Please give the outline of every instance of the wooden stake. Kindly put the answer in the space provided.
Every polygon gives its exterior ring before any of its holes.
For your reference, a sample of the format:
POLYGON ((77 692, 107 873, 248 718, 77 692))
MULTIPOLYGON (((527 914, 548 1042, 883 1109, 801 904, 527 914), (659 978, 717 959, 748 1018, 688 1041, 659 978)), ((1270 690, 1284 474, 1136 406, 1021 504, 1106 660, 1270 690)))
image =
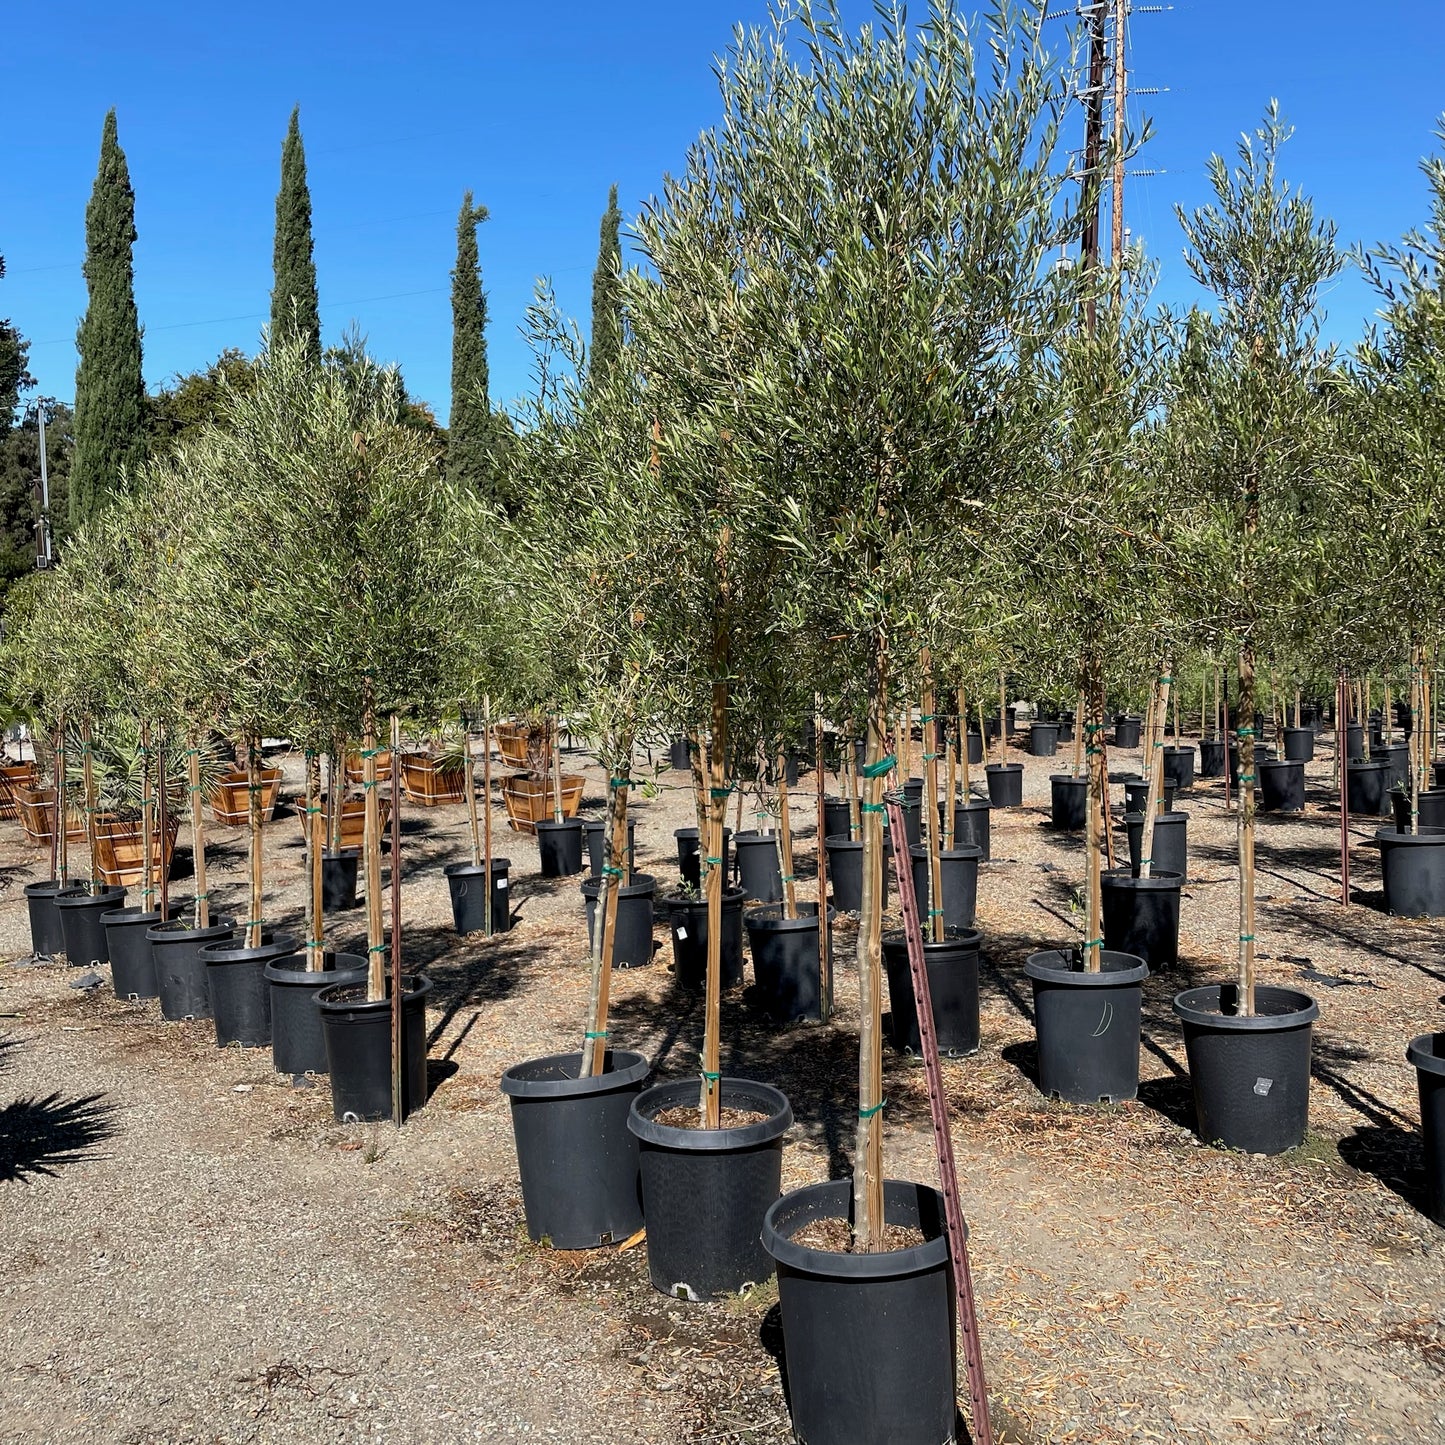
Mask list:
POLYGON ((1139 876, 1144 879, 1151 876, 1153 842, 1157 817, 1163 809, 1164 800, 1163 735, 1163 721, 1168 711, 1172 678, 1170 674, 1170 662, 1166 657, 1161 664, 1160 675, 1156 683, 1151 713, 1155 722, 1155 731, 1147 740, 1148 787, 1141 834, 1139 876))
POLYGON ((825 845, 826 791, 825 765, 826 751, 821 695, 815 694, 814 704, 815 732, 815 771, 817 822, 817 896, 820 985, 819 993, 821 1021, 827 1023, 831 1010, 831 933, 829 922, 827 849, 825 845))
MULTIPOLYGON (((483 864, 480 817, 477 801, 476 790, 475 765, 468 732, 465 743, 466 761, 465 769, 467 816, 472 849, 472 866, 479 869, 483 864)), ((483 886, 490 897, 490 879, 486 878, 483 886)))
POLYGON ((84 717, 81 725, 82 763, 87 841, 90 861, 90 894, 97 897, 105 886, 100 874, 97 852, 98 839, 97 796, 93 764, 93 742, 92 725, 89 717, 84 717))
POLYGON ((605 1072, 608 1048, 610 985, 614 959, 618 895, 626 873, 627 807, 633 737, 629 730, 620 741, 619 751, 625 756, 609 777, 607 801, 606 856, 592 927, 592 975, 587 1030, 584 1036, 580 1077, 591 1077, 605 1072))
POLYGON ((965 805, 971 800, 971 782, 969 752, 967 734, 967 707, 965 690, 961 685, 957 690, 956 698, 959 754, 962 790, 962 801, 965 805))
POLYGON ((400 1128, 404 1119, 404 1063, 403 1008, 404 984, 402 947, 401 881, 401 812, 404 790, 399 784, 402 774, 400 721, 394 712, 390 718, 390 774, 392 782, 390 820, 391 849, 390 872, 391 914, 390 925, 391 1023, 391 1054, 393 1117, 396 1127, 400 1128))
POLYGON ((847 800, 849 804, 849 836, 851 841, 860 841, 861 835, 860 803, 856 748, 851 722, 845 726, 844 739, 844 766, 847 800))
POLYGON ((787 761, 786 750, 780 747, 777 757, 777 796, 779 811, 778 844, 782 879, 785 894, 784 905, 784 916, 789 919, 797 919, 796 881, 794 876, 789 794, 787 780, 787 761))
POLYGON ((1237 1012, 1244 1017, 1254 1015, 1255 949, 1255 758, 1256 740, 1254 734, 1255 706, 1255 661, 1252 647, 1245 646, 1240 652, 1238 708, 1242 723, 1237 729, 1240 762, 1239 803, 1240 812, 1238 837, 1240 878, 1238 988, 1237 1012))
POLYGON ((165 763, 166 735, 163 723, 157 725, 158 746, 156 753, 156 765, 159 826, 161 839, 159 867, 158 898, 159 921, 164 922, 169 920, 169 838, 170 834, 167 790, 168 784, 165 763))
POLYGON ((702 1128, 718 1129, 721 1122, 721 1079, 720 1054, 722 969, 721 960, 722 911, 724 882, 724 825, 728 784, 725 774, 729 683, 724 679, 713 682, 711 702, 711 736, 709 752, 710 801, 707 852, 700 864, 706 871, 703 881, 708 913, 708 938, 706 974, 705 1028, 699 1105, 702 1128))
POLYGON ((1077 779, 1082 769, 1086 714, 1084 692, 1080 691, 1077 699, 1075 716, 1073 757, 1071 775, 1077 779))
POLYGON ((380 818, 377 791, 377 748, 375 711, 368 684, 364 710, 362 745, 364 809, 364 847, 366 867, 368 970, 367 997, 369 1002, 379 1002, 386 998, 385 965, 386 948, 383 939, 380 818))
POLYGON ((1350 903, 1349 855, 1349 812, 1347 786, 1347 728, 1350 699, 1350 687, 1345 673, 1341 672, 1337 681, 1335 747, 1340 799, 1340 859, 1341 907, 1348 907, 1350 903))
POLYGON ((246 948, 258 948, 262 941, 263 887, 261 778, 260 773, 260 738, 254 727, 246 731, 249 840, 249 875, 250 879, 249 914, 246 930, 246 948))
POLYGON ((324 823, 319 804, 320 776, 320 760, 317 754, 307 751, 305 781, 306 785, 305 808, 309 854, 310 896, 310 932, 306 947, 306 971, 315 972, 324 970, 324 881, 322 852, 325 844, 324 823))
POLYGON ((484 698, 483 767, 483 848, 484 886, 484 925, 486 936, 491 937, 494 931, 492 874, 493 856, 492 821, 492 785, 491 746, 492 726, 489 693, 484 698))
MULTIPOLYGON (((921 825, 927 851, 930 882, 929 931, 934 942, 943 942, 945 935, 937 805, 938 784, 937 755, 934 746, 930 746, 929 731, 933 729, 933 740, 936 745, 936 729, 934 717, 934 692, 929 649, 924 649, 920 659, 924 680, 921 711, 924 731, 924 782, 921 825)), ((901 854, 896 860, 899 867, 911 866, 911 859, 905 860, 901 854)))
POLYGON ((1082 729, 1087 735, 1086 755, 1088 771, 1088 832, 1086 848, 1085 921, 1085 938, 1082 957, 1085 971, 1100 972, 1102 956, 1102 892, 1101 881, 1107 833, 1108 788, 1103 743, 1104 721, 1104 691, 1100 665, 1092 656, 1086 666, 1084 691, 1087 698, 1087 721, 1082 729))
POLYGON ((199 929, 209 928, 210 924, 204 827, 204 801, 201 780, 199 738, 199 730, 193 730, 188 737, 188 782, 191 805, 192 839, 195 892, 194 905, 194 926, 199 929))
POLYGON ((142 836, 142 851, 143 857, 141 907, 142 912, 151 912, 151 901, 155 893, 154 880, 155 876, 153 854, 154 836, 152 779, 150 758, 151 750, 151 730, 149 721, 142 720, 139 725, 139 757, 142 771, 141 790, 142 836))
POLYGON ((59 716, 55 737, 55 794, 51 843, 51 877, 63 883, 68 881, 68 845, 67 841, 68 821, 67 793, 68 773, 66 741, 66 720, 63 711, 59 716))
POLYGON ((1004 672, 1000 669, 999 680, 999 698, 1000 702, 998 732, 998 748, 997 761, 1001 764, 1007 764, 1007 697, 1006 680, 1004 672))

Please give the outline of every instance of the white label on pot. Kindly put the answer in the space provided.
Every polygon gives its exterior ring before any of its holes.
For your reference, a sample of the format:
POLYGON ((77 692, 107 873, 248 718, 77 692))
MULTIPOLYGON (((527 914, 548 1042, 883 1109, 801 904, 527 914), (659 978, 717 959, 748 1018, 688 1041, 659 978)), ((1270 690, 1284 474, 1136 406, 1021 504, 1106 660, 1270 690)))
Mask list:
POLYGON ((495 885, 498 890, 505 890, 508 886, 508 879, 505 877, 500 877, 495 880, 495 885))
POLYGON ((1261 1077, 1257 1078, 1254 1088, 1255 1094, 1263 1097, 1268 1095, 1272 1086, 1273 1080, 1261 1077))
POLYGON ((685 928, 678 928, 676 931, 676 938, 680 941, 686 941, 688 936, 685 928))

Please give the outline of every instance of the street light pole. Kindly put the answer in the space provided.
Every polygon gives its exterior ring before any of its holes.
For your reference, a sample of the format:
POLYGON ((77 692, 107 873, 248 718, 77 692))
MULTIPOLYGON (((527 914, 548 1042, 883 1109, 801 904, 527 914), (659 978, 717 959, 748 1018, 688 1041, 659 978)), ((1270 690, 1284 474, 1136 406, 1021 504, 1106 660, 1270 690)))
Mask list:
POLYGON ((45 428, 47 400, 42 398, 36 402, 39 453, 41 502, 37 533, 37 570, 48 570, 53 563, 50 517, 50 504, 48 484, 48 463, 45 428))

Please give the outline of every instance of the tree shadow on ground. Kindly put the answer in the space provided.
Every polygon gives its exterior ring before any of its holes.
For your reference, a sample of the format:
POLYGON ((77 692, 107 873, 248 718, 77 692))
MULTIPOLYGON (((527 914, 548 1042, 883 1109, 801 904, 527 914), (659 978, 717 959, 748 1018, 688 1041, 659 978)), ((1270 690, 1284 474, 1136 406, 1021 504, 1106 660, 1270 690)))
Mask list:
MULTIPOLYGON (((461 1012, 510 997, 521 983, 523 963, 532 949, 504 932, 488 939, 480 934, 462 941, 450 928, 440 928, 408 934, 408 957, 413 958, 411 938, 421 937, 423 946, 432 950, 427 972, 434 985, 428 1004, 441 1015, 429 1033, 428 1048, 438 1044, 461 1012)), ((475 1023, 475 1012, 446 1050, 445 1058, 450 1059, 475 1023)))
POLYGON ((55 1176, 61 1167, 94 1157, 94 1149, 115 1133, 114 1107, 104 1101, 105 1095, 93 1094, 66 1099, 58 1092, 43 1097, 22 1097, 0 1109, 0 1183, 45 1176, 55 1176))

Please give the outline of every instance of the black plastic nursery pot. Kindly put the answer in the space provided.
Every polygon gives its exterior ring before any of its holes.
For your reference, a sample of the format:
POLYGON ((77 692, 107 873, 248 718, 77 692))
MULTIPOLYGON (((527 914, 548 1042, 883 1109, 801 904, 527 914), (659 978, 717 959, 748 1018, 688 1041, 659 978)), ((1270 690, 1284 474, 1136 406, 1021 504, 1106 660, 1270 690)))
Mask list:
POLYGON ((744 888, 747 898, 763 903, 780 901, 784 895, 778 851, 778 839, 776 833, 749 830, 735 833, 733 844, 737 868, 737 882, 744 888))
POLYGON ((544 878, 557 878, 571 876, 581 872, 583 868, 583 820, 573 818, 560 821, 541 821, 536 823, 535 832, 539 855, 540 876, 544 878))
POLYGON ((1181 882, 1180 875, 1161 870, 1152 871, 1149 878, 1134 878, 1129 870, 1115 869, 1104 871, 1101 880, 1104 946, 1106 950, 1136 956, 1155 969, 1177 962, 1181 882))
MULTIPOLYGON (((709 933, 707 901, 705 897, 666 895, 660 901, 660 906, 668 915, 674 962, 674 976, 678 987, 692 992, 705 988, 709 933)), ((744 980, 743 949, 743 908, 745 893, 741 887, 725 887, 722 900, 722 924, 721 945, 722 985, 724 990, 740 987, 744 980)))
POLYGON ((1038 1049, 1039 1086, 1042 1093, 1073 1103, 1114 1102, 1136 1098, 1138 1090, 1142 989, 1149 965, 1136 956, 1103 950, 1099 972, 1086 972, 1075 950, 1048 950, 1033 954, 1026 960, 1025 972, 1032 982, 1038 1049))
MULTIPOLYGON (((1240 773, 1240 753, 1236 743, 1231 742, 1229 748, 1229 759, 1231 787, 1239 787, 1240 773)), ((1256 788, 1258 785, 1258 775, 1261 764, 1274 759, 1274 749, 1257 741, 1254 750, 1254 758, 1256 777, 1256 788)))
POLYGON ((1304 761, 1265 760, 1258 763, 1261 810, 1273 812, 1301 812, 1305 805, 1305 786, 1304 761))
MULTIPOLYGON (((674 829, 679 873, 684 882, 695 889, 701 887, 701 857, 698 827, 674 829)), ((723 877, 726 881, 732 877, 732 829, 724 826, 722 858, 723 877)), ((594 875, 600 872, 600 859, 593 871, 594 875)))
POLYGON ((152 947, 162 1015, 168 1022, 213 1017, 208 970, 200 950, 209 943, 230 939, 235 931, 232 920, 224 920, 203 929, 192 928, 181 919, 150 927, 146 936, 152 947))
POLYGON ((1433 787, 1437 789, 1445 789, 1445 761, 1437 761, 1431 763, 1433 787))
MULTIPOLYGON (((464 863, 447 865, 443 871, 448 883, 455 932, 461 935, 487 932, 487 864, 464 863)), ((491 930, 493 934, 511 930, 509 881, 510 859, 494 857, 491 862, 490 889, 491 930)))
POLYGON ((1409 1043, 1406 1053, 1407 1059, 1416 1068, 1419 1091, 1427 1215, 1436 1223, 1445 1225, 1445 1033, 1432 1033, 1418 1036, 1409 1043))
MULTIPOLYGON (((606 858, 606 820, 583 820, 582 824, 589 874, 592 879, 600 878, 606 858)), ((636 856, 635 835, 636 819, 629 819, 627 826, 626 866, 630 874, 635 864, 636 856)), ((681 845, 679 845, 679 859, 681 864, 681 845)), ((688 830, 696 837, 696 829, 688 830)), ((693 853, 695 858, 696 849, 694 845, 693 853)))
POLYGON ((307 970, 305 953, 272 958, 265 966, 264 977, 270 992, 273 1062, 278 1073, 294 1075, 326 1073, 328 1065, 317 997, 321 989, 335 985, 364 986, 368 972, 365 955, 325 952, 321 970, 307 970))
POLYGON ((1395 916, 1445 918, 1445 830, 1423 827, 1418 833, 1402 833, 1386 827, 1378 830, 1373 844, 1380 848, 1386 911, 1395 916))
POLYGON ((669 764, 672 769, 683 771, 690 770, 691 764, 689 741, 685 738, 678 738, 671 740, 669 747, 669 764))
POLYGON ((1142 734, 1142 719, 1132 715, 1119 714, 1115 717, 1114 746, 1123 749, 1132 749, 1140 746, 1142 734))
POLYGON ((122 887, 106 887, 95 895, 82 886, 69 888, 55 895, 54 903, 60 917, 65 955, 70 966, 102 967, 109 963, 108 943, 102 918, 104 913, 118 909, 124 905, 126 890, 122 887))
MULTIPOLYGON (((1136 779, 1125 782, 1125 812, 1142 812, 1146 806, 1148 794, 1148 779, 1136 779)), ((1166 781, 1163 790, 1164 812, 1173 812, 1174 800, 1174 785, 1166 781)))
POLYGON ((1389 795, 1385 786, 1387 771, 1385 763, 1371 761, 1348 761, 1346 769, 1346 799, 1349 813, 1360 816, 1382 816, 1390 811, 1389 795))
POLYGON ((851 833, 851 808, 847 798, 824 798, 824 837, 839 836, 849 837, 851 833))
POLYGON ((1034 721, 1030 726, 1029 749, 1030 755, 1036 757, 1051 757, 1055 755, 1059 739, 1059 724, 1055 722, 1034 721))
POLYGON ((1387 793, 1396 788, 1408 789, 1410 785, 1410 772, 1409 745, 1404 742, 1373 747, 1371 760, 1385 764, 1387 769, 1384 787, 1387 793))
POLYGON ((1222 777, 1225 771, 1226 761, 1226 743, 1220 739, 1202 739, 1199 746, 1199 776, 1204 777, 1222 777))
MULTIPOLYGON (((977 930, 947 930, 943 942, 924 941, 923 945, 939 1051, 947 1057, 965 1057, 979 1049, 979 1012, 978 973, 982 936, 977 930)), ((888 980, 890 1005, 889 1035, 895 1049, 921 1055, 922 1047, 905 932, 900 930, 885 933, 881 942, 888 980)))
MULTIPOLYGON (((959 847, 967 845, 978 846, 985 861, 990 860, 990 818, 992 805, 989 801, 981 799, 971 799, 964 803, 954 803, 952 846, 959 847)), ((945 805, 940 799, 939 808, 940 827, 943 822, 945 805)))
POLYGON ((1421 828, 1445 828, 1445 790, 1427 790, 1418 794, 1418 820, 1421 828))
MULTIPOLYGON (((1189 814, 1182 812, 1171 812, 1156 816, 1150 859, 1151 872, 1157 871, 1177 874, 1182 884, 1187 882, 1187 829, 1189 814)), ((1141 868, 1141 851, 1144 817, 1143 813, 1128 813, 1125 817, 1129 851, 1131 875, 1137 877, 1141 868)))
POLYGON ((251 948, 244 945, 244 931, 234 939, 204 945, 199 953, 206 966, 218 1047, 270 1047, 272 1041, 271 990, 264 974, 271 960, 295 953, 299 941, 295 937, 263 931, 261 943, 251 948))
POLYGON ((966 737, 966 756, 970 766, 981 764, 984 758, 984 742, 982 736, 976 732, 967 732, 966 737))
POLYGON ((528 1235, 534 1242, 546 1241, 558 1249, 586 1249, 620 1242, 633 1236, 643 1224, 638 1143, 628 1127, 629 1112, 651 1069, 647 1059, 639 1053, 610 1049, 605 1053, 603 1073, 580 1078, 581 1051, 541 1058, 512 1066, 502 1076, 500 1086, 509 1101, 528 1235))
POLYGON ((348 910, 356 906, 360 858, 360 848, 344 848, 336 851, 322 850, 322 873, 323 912, 332 912, 348 910))
POLYGON ((895 791, 885 794, 885 803, 896 803, 902 811, 906 840, 910 847, 919 843, 922 837, 922 815, 921 796, 908 791, 895 791))
POLYGON ((1074 721, 1071 716, 1059 718, 1057 724, 1059 729, 1058 742, 1062 744, 1072 743, 1074 739, 1074 721))
POLYGON ((853 1445, 885 1441, 892 1445, 939 1445, 956 1440, 956 1310, 942 1195, 930 1186, 895 1180, 884 1181, 884 1217, 887 1224, 919 1229, 924 1242, 905 1249, 874 1253, 839 1253, 798 1244, 795 1238, 815 1221, 853 1221, 853 1182, 843 1179, 807 1186, 781 1197, 766 1213, 762 1227, 762 1244, 776 1263, 789 1404, 795 1440, 811 1445, 853 1445))
MULTIPOLYGON (((365 983, 330 985, 316 994, 331 1081, 334 1118, 339 1122, 360 1122, 392 1118, 392 1056, 391 977, 387 978, 387 998, 367 1002, 365 983)), ((427 1056, 425 1000, 433 984, 424 974, 402 976, 402 1109, 404 1118, 423 1106, 427 1098, 427 1056)))
MULTIPOLYGON (((618 889, 613 955, 613 966, 619 968, 639 967, 651 963, 653 957, 654 881, 652 875, 632 874, 629 882, 618 889)), ((590 949, 597 920, 597 905, 602 886, 602 879, 590 879, 583 882, 581 889, 585 902, 590 949)))
POLYGON ((985 771, 990 804, 998 808, 1021 807, 1023 798, 1023 764, 986 764, 985 771))
POLYGON ((1256 985, 1254 1015, 1238 1015, 1235 984, 1198 987, 1181 992, 1173 1001, 1174 1012, 1181 1018, 1196 1108, 1196 1131, 1203 1142, 1269 1156, 1302 1144, 1307 1129, 1312 1027, 1319 1008, 1310 995, 1289 988, 1256 985))
POLYGON ((759 1239, 763 1218, 780 1193, 783 1137, 794 1119, 787 1097, 768 1084, 724 1077, 720 1082, 722 1109, 765 1113, 765 1120, 732 1128, 701 1129, 660 1124, 656 1116, 674 1108, 697 1109, 700 1088, 695 1078, 654 1085, 633 1099, 627 1125, 638 1140, 650 1279, 662 1294, 699 1302, 738 1292, 772 1277, 774 1264, 759 1239))
MULTIPOLYGON (((974 845, 940 850, 941 906, 945 928, 972 929, 975 922, 979 863, 983 852, 974 845)), ((920 844, 910 848, 911 871, 920 916, 926 927, 931 907, 931 870, 927 846, 920 844)))
POLYGON ((60 915, 55 906, 55 896, 76 884, 53 879, 24 885, 33 956, 51 958, 63 952, 64 938, 60 915))
POLYGON ((759 1004, 773 1020, 781 1023, 799 1020, 822 1021, 831 1009, 833 975, 830 971, 826 993, 821 986, 819 942, 820 934, 817 903, 798 903, 798 918, 786 919, 782 905, 768 905, 748 910, 743 917, 753 962, 753 970, 759 1004))
POLYGON ((114 991, 118 999, 146 999, 159 996, 154 958, 146 931, 159 921, 161 916, 158 910, 143 910, 136 906, 109 910, 100 917, 106 933, 114 991))
POLYGON ((1196 757, 1194 747, 1186 745, 1163 747, 1163 767, 1165 782, 1177 790, 1187 790, 1192 788, 1195 780, 1195 769, 1196 757))
POLYGON ((1283 728, 1283 758, 1288 761, 1305 763, 1314 760, 1314 729, 1307 726, 1283 728))
POLYGON ((1087 775, 1054 774, 1050 776, 1051 790, 1051 818, 1054 827, 1067 831, 1083 831, 1087 826, 1088 780, 1087 775))
MULTIPOLYGON (((859 912, 862 904, 863 856, 864 845, 862 841, 854 841, 845 836, 827 836, 825 843, 828 859, 828 879, 831 886, 833 907, 840 912, 859 912)), ((889 884, 888 876, 889 872, 885 859, 882 878, 883 905, 887 903, 889 884)))
POLYGON ((1362 760, 1364 747, 1364 729, 1362 724, 1347 724, 1345 731, 1346 747, 1346 756, 1348 761, 1362 760))

